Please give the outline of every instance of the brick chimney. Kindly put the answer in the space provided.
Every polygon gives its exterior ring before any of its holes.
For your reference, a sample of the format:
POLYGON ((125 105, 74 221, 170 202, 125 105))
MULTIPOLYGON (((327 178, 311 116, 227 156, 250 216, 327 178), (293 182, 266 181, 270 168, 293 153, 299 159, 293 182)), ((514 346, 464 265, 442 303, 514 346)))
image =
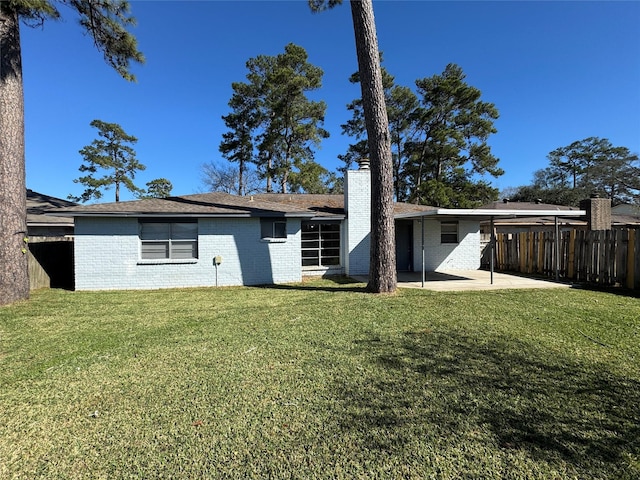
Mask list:
POLYGON ((363 159, 359 163, 361 167, 357 170, 350 170, 346 172, 344 190, 344 201, 347 218, 345 222, 346 229, 345 234, 347 249, 345 261, 345 274, 350 275, 367 275, 369 271, 371 212, 371 174, 368 160, 363 159))
POLYGON ((586 214, 589 230, 611 230, 611 199, 607 198, 600 198, 594 194, 591 198, 580 201, 580 209, 586 211, 586 214))

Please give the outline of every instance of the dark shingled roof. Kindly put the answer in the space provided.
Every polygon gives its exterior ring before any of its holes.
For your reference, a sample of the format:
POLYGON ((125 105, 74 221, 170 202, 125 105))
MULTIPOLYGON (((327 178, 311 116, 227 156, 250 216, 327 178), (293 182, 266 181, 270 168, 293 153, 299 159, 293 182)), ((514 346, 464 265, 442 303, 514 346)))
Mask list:
POLYGON ((344 216, 344 199, 343 195, 333 194, 291 194, 269 193, 253 195, 255 199, 274 203, 285 206, 294 206, 312 212, 317 216, 344 216))
POLYGON ((242 217, 251 216, 296 216, 307 217, 313 214, 307 210, 293 205, 282 205, 259 200, 251 196, 242 197, 221 192, 211 192, 202 194, 137 200, 133 201, 115 202, 73 207, 57 211, 68 215, 81 216, 158 216, 164 215, 171 216, 185 215, 194 216, 238 216, 242 217))
POLYGON ((45 214, 50 212, 54 209, 72 207, 76 205, 74 202, 72 202, 43 194, 27 189, 26 193, 27 211, 27 222, 29 225, 44 224, 48 225, 61 224, 73 226, 73 219, 69 218, 63 218, 45 214))
MULTIPOLYGON (((175 216, 183 215, 196 216, 252 216, 256 217, 271 216, 282 216, 307 218, 314 217, 345 217, 344 198, 342 194, 258 194, 244 197, 220 192, 208 193, 173 197, 75 206, 56 210, 56 214, 68 216, 175 216)), ((395 203, 395 215, 417 213, 436 209, 432 207, 402 203, 395 203)))

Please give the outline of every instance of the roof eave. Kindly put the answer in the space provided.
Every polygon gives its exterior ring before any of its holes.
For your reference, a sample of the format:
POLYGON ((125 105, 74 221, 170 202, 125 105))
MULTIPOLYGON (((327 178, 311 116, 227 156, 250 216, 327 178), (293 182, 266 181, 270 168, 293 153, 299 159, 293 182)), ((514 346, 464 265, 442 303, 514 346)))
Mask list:
POLYGON ((482 209, 442 209, 438 209, 421 212, 399 214, 395 215, 395 219, 403 219, 412 218, 416 219, 428 217, 433 218, 462 218, 479 220, 495 218, 542 217, 546 216, 555 217, 578 217, 587 215, 585 210, 573 210, 569 211, 563 210, 504 210, 482 209))
POLYGON ((165 212, 64 212, 57 212, 50 215, 62 217, 88 217, 121 218, 259 218, 263 217, 268 218, 315 218, 315 213, 309 212, 264 212, 259 214, 249 213, 187 213, 165 212))

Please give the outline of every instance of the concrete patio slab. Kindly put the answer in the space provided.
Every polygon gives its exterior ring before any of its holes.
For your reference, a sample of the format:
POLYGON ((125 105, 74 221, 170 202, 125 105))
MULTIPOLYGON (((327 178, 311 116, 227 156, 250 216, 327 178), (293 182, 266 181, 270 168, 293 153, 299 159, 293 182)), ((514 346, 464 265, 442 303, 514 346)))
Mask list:
MULTIPOLYGON (((491 280, 491 275, 489 271, 481 270, 457 270, 455 271, 443 271, 427 272, 423 288, 434 291, 459 291, 482 290, 513 289, 552 288, 571 288, 570 284, 494 272, 492 285, 491 280)), ((398 288, 422 288, 421 276, 420 272, 398 272, 398 288)), ((353 277, 360 281, 367 282, 367 277, 363 276, 353 277)))

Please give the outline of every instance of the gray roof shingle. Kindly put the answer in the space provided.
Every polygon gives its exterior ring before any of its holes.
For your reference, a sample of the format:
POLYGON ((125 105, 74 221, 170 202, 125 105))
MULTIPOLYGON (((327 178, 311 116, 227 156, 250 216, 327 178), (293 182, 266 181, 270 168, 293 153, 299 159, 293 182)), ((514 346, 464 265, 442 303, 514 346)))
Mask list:
MULTIPOLYGON (((257 217, 279 216, 309 218, 314 217, 326 217, 343 218, 345 215, 343 194, 282 194, 270 193, 247 196, 240 196, 219 192, 208 193, 162 198, 73 206, 56 210, 54 214, 68 216, 204 216, 257 217)), ((403 203, 395 203, 395 215, 425 212, 436 208, 426 206, 403 203)))

